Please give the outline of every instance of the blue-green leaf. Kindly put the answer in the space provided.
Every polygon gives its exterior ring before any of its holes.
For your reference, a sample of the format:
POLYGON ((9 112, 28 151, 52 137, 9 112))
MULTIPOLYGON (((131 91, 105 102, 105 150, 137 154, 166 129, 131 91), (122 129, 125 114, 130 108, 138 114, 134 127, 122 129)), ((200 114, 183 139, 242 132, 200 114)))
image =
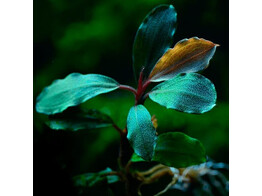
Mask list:
POLYGON ((77 107, 71 107, 73 108, 69 108, 62 113, 57 114, 49 116, 49 121, 48 119, 47 124, 51 129, 60 130, 70 130, 74 131, 86 129, 91 129, 107 127, 112 126, 113 121, 110 117, 105 114, 104 114, 97 110, 92 109, 88 110, 81 109, 77 107))
POLYGON ((157 138, 156 135, 156 131, 152 123, 150 114, 149 113, 146 108, 142 105, 138 105, 132 107, 129 112, 127 120, 127 129, 128 133, 127 137, 136 154, 142 157, 144 160, 149 161, 152 159, 154 147, 155 147, 155 143, 157 138))
POLYGON ((190 113, 203 113, 208 111, 212 109, 215 105, 217 96, 215 88, 212 82, 203 76, 199 74, 195 73, 189 73, 187 74, 180 74, 176 76, 172 79, 166 81, 158 85, 150 91, 149 97, 154 101, 165 107, 178 110, 179 111, 190 113))
POLYGON ((160 57, 166 52, 166 50, 170 48, 176 28, 175 29, 177 18, 177 13, 172 5, 160 5, 152 10, 145 18, 138 30, 135 39, 133 47, 133 65, 136 75, 140 72, 142 67, 145 67, 144 72, 144 76, 147 77, 157 62, 160 57))
POLYGON ((113 79, 109 77, 101 75, 95 74, 91 74, 83 75, 79 73, 73 73, 69 75, 64 79, 55 80, 50 86, 46 87, 38 97, 36 107, 37 112, 47 114, 52 114, 59 113, 71 106, 75 106, 80 104, 100 94, 109 92, 119 88, 119 84, 113 79))
POLYGON ((165 133, 158 136, 157 143, 155 148, 153 160, 161 163, 168 166, 179 168, 188 167, 188 166, 202 163, 206 161, 206 155, 205 150, 203 146, 199 140, 190 137, 182 133, 178 132, 167 132, 169 133, 165 133))

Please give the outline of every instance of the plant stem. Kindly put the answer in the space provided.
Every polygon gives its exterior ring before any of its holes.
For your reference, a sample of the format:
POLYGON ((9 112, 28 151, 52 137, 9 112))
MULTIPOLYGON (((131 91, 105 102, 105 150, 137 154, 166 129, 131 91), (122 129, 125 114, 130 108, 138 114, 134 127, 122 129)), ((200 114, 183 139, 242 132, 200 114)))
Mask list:
POLYGON ((146 97, 143 96, 145 92, 146 89, 151 82, 149 81, 151 80, 145 80, 147 81, 143 82, 143 68, 141 72, 140 71, 140 76, 139 78, 137 91, 135 99, 136 99, 135 105, 142 104, 144 103, 146 97))
POLYGON ((125 167, 130 159, 133 153, 133 148, 131 147, 127 138, 127 132, 126 127, 122 132, 120 140, 120 144, 119 159, 120 164, 122 168, 126 168, 125 167))
POLYGON ((155 166, 148 170, 144 172, 140 172, 138 173, 144 176, 149 175, 157 171, 158 170, 168 167, 161 164, 159 164, 155 166))
POLYGON ((151 83, 150 80, 148 80, 143 84, 142 88, 142 92, 144 92, 150 83, 151 83))
POLYGON ((138 82, 137 93, 139 95, 141 93, 143 84, 143 72, 144 68, 141 69, 143 70, 141 70, 138 82))
POLYGON ((113 127, 116 128, 114 129, 118 131, 121 136, 123 133, 122 129, 121 129, 114 123, 113 122, 113 127))
POLYGON ((138 196, 139 194, 139 189, 141 182, 141 181, 136 178, 133 177, 131 173, 127 173, 129 174, 126 174, 127 179, 126 184, 126 196, 138 196))
POLYGON ((120 89, 126 90, 132 92, 136 97, 137 92, 133 87, 126 85, 120 85, 119 88, 120 89))
POLYGON ((122 132, 121 136, 120 145, 119 158, 119 162, 120 168, 124 177, 125 181, 126 191, 126 196, 138 196, 138 190, 139 186, 141 183, 142 182, 135 178, 129 170, 129 165, 127 164, 130 164, 129 160, 130 160, 133 153, 133 148, 131 147, 127 138, 127 128, 125 128, 125 129, 120 132, 122 132))
MULTIPOLYGON (((129 196, 138 196, 139 192, 139 189, 141 185, 142 181, 133 175, 129 170, 129 166, 128 164, 134 151, 129 142, 127 138, 127 133, 128 131, 126 127, 123 131, 115 125, 114 126, 116 129, 120 134, 121 138, 120 143, 119 160, 119 164, 124 176, 125 176, 126 186, 126 195, 129 196)), ((135 96, 135 105, 144 103, 145 99, 148 95, 148 93, 144 96, 145 91, 149 84, 150 84, 150 80, 143 81, 143 68, 142 70, 139 77, 137 90, 129 86, 125 85, 120 85, 120 89, 128 90, 128 91, 132 92, 135 96)), ((155 170, 152 170, 151 173, 155 172, 155 170)))

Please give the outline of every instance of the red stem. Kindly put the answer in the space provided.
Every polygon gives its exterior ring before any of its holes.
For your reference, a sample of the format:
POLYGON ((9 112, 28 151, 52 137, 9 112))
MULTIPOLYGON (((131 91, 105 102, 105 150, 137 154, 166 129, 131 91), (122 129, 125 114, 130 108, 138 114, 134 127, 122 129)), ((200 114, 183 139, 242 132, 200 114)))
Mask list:
POLYGON ((139 104, 143 104, 144 101, 146 97, 144 96, 143 96, 146 89, 150 83, 150 80, 145 81, 143 84, 142 82, 138 84, 140 84, 138 87, 136 98, 136 104, 135 104, 136 106, 139 102, 139 104))
POLYGON ((123 135, 124 134, 122 130, 114 123, 113 122, 113 127, 116 128, 114 129, 118 131, 120 135, 123 135))
POLYGON ((136 97, 137 92, 134 88, 127 85, 120 85, 119 88, 120 89, 126 90, 132 92, 136 97))
POLYGON ((151 83, 150 80, 148 80, 143 84, 142 88, 142 92, 144 92, 150 83, 151 83))
POLYGON ((137 94, 140 94, 142 89, 143 83, 143 72, 144 68, 143 67, 140 73, 138 84, 137 94))
POLYGON ((151 82, 149 81, 151 80, 145 80, 147 81, 143 82, 143 68, 141 72, 140 71, 140 75, 139 77, 137 90, 132 87, 131 87, 127 85, 119 85, 119 89, 127 90, 128 91, 132 92, 135 96, 136 101, 135 104, 136 106, 139 102, 140 104, 144 102, 145 98, 149 97, 148 96, 148 94, 144 95, 146 96, 143 96, 146 89, 151 82))

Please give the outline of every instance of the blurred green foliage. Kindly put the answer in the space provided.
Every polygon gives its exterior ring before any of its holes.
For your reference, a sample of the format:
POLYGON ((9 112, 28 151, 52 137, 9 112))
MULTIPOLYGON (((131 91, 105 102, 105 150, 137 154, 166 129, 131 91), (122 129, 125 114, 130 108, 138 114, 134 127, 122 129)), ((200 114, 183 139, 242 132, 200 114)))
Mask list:
MULTIPOLYGON (((158 132, 177 131, 183 132, 200 140, 205 147, 208 155, 214 160, 228 162, 228 128, 229 124, 228 89, 228 60, 229 56, 228 39, 228 0, 175 0, 171 1, 163 0, 98 0, 94 1, 80 0, 76 1, 58 0, 34 0, 34 101, 45 86, 50 85, 53 80, 64 77, 72 72, 89 73, 96 73, 106 75, 115 79, 122 84, 129 84, 136 87, 132 71, 132 46, 136 31, 146 14, 153 8, 161 3, 173 4, 178 14, 178 26, 174 37, 175 43, 182 39, 196 36, 201 37, 222 45, 217 50, 208 68, 202 74, 214 83, 218 94, 218 101, 216 107, 209 112, 201 115, 196 115, 181 113, 173 110, 169 110, 149 100, 145 104, 151 115, 156 115, 158 122, 158 132)), ((46 116, 35 112, 35 101, 34 103, 34 160, 35 190, 38 195, 46 194, 73 195, 74 193, 71 180, 72 176, 88 172, 97 172, 108 167, 115 169, 117 165, 119 138, 118 134, 112 127, 85 131, 69 132, 51 130, 44 124, 46 116)), ((97 109, 111 116, 117 125, 124 129, 129 108, 134 104, 133 94, 122 91, 117 91, 106 95, 102 95, 83 103, 81 107, 89 109, 97 109)))

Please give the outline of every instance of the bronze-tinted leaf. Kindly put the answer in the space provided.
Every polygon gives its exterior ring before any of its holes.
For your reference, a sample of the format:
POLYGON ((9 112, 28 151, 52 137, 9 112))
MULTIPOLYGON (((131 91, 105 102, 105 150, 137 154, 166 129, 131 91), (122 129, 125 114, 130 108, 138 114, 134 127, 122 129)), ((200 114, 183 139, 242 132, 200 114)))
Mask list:
POLYGON ((200 39, 195 37, 188 39, 184 39, 178 42, 173 48, 168 50, 159 60, 150 74, 149 79, 153 82, 157 82, 167 80, 172 78, 176 75, 180 73, 184 73, 195 72, 205 69, 208 65, 210 60, 213 56, 218 45, 204 39, 200 39))

